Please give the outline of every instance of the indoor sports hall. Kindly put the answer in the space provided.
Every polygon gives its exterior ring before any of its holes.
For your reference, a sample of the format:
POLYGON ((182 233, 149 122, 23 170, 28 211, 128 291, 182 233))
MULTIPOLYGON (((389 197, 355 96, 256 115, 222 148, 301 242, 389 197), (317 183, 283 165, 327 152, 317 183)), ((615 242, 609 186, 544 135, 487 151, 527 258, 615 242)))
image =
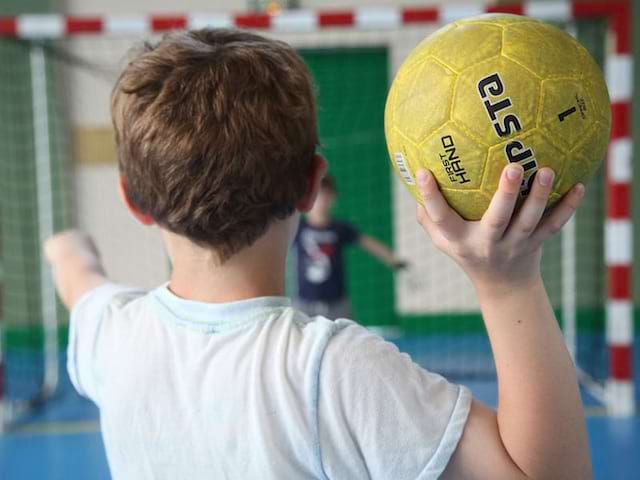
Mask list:
MULTIPOLYGON (((545 247, 542 262, 543 279, 579 377, 596 480, 640 480, 640 386, 640 348, 634 346, 640 327, 640 281, 634 281, 636 262, 640 270, 640 189, 633 188, 640 176, 635 161, 640 132, 640 102, 633 102, 640 70, 632 52, 640 50, 640 3, 626 0, 495 2, 445 0, 138 0, 1 0, 0 5, 0 480, 110 479, 97 406, 74 391, 66 369, 70 314, 57 299, 51 272, 42 253, 42 242, 56 232, 75 227, 93 236, 110 278, 149 290, 168 281, 171 266, 157 229, 139 225, 122 205, 118 192, 118 163, 110 112, 110 94, 131 48, 175 30, 215 27, 246 29, 287 42, 299 52, 311 72, 316 87, 321 148, 339 194, 333 213, 390 247, 407 267, 393 270, 358 248, 347 250, 345 274, 354 320, 389 340, 421 366, 469 387, 475 397, 495 408, 498 396, 495 365, 474 288, 461 269, 436 249, 417 224, 415 202, 392 167, 385 139, 385 101, 395 74, 409 53, 427 36, 448 23, 486 13, 522 14, 560 26, 584 45, 604 71, 611 103, 611 132, 606 157, 586 187, 585 199, 574 217, 545 247)), ((287 278, 288 292, 296 290, 292 257, 287 278)), ((544 59, 545 43, 541 38, 539 50, 531 54, 544 59)))

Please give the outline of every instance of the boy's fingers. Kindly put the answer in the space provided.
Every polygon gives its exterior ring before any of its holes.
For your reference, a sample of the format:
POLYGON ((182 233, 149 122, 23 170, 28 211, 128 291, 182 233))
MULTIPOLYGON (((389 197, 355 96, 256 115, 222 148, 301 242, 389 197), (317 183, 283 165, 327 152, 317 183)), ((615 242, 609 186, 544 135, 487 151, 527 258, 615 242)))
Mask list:
POLYGON ((537 173, 533 180, 531 191, 508 231, 507 235, 518 240, 529 237, 536 229, 544 213, 555 176, 554 172, 549 168, 542 168, 537 173))
POLYGON ((499 183, 498 189, 494 195, 488 208, 481 220, 483 228, 491 240, 498 240, 502 237, 511 219, 519 195, 523 174, 523 168, 518 164, 514 163, 506 166, 503 170, 499 183))
POLYGON ((583 184, 577 184, 565 195, 558 205, 554 208, 549 216, 543 220, 535 232, 533 238, 535 243, 541 243, 553 234, 558 233, 561 229, 571 218, 580 204, 584 196, 585 188, 583 184))
POLYGON ((91 237, 85 233, 79 230, 71 229, 55 234, 44 241, 43 248, 45 256, 49 262, 56 260, 59 257, 71 252, 85 252, 98 258, 101 256, 95 243, 91 237))
POLYGON ((447 241, 439 230, 437 226, 431 221, 423 205, 418 204, 416 217, 418 222, 423 228, 429 236, 434 244, 437 248, 442 249, 446 248, 447 241))
POLYGON ((420 223, 427 228, 424 222, 431 223, 431 227, 439 231, 443 237, 450 240, 458 238, 465 228, 465 222, 449 205, 441 193, 434 177, 429 171, 421 170, 416 175, 418 188, 421 194, 427 219, 422 215, 417 216, 420 223))

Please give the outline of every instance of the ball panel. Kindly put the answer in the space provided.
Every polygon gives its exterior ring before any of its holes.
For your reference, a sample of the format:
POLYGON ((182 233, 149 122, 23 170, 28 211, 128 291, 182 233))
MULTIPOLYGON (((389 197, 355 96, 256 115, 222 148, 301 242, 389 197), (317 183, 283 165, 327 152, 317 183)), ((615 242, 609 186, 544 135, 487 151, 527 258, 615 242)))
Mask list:
POLYGON ((481 191, 461 191, 457 189, 451 189, 441 188, 443 195, 451 207, 461 216, 466 220, 479 220, 486 210, 492 198, 481 191))
POLYGON ((502 48, 502 28, 494 25, 477 25, 472 24, 460 24, 454 29, 449 30, 446 35, 441 35, 432 41, 430 48, 431 55, 454 71, 458 73, 471 66, 490 58, 499 56, 502 48))
POLYGON ((387 143, 389 143, 389 134, 393 128, 393 115, 392 113, 395 107, 396 99, 399 88, 392 88, 395 83, 395 79, 388 93, 387 98, 385 103, 384 118, 384 124, 385 136, 387 140, 387 143))
POLYGON ((472 133, 482 143, 489 146, 499 144, 505 140, 499 136, 495 122, 503 124, 507 115, 515 114, 519 120, 523 130, 533 128, 536 124, 540 86, 539 80, 529 72, 513 62, 505 58, 499 58, 482 62, 467 69, 460 75, 456 87, 453 105, 453 118, 458 125, 472 133), (478 87, 479 81, 495 73, 499 73, 504 89, 504 93, 498 96, 488 96, 485 100, 481 98, 478 87), (486 102, 496 107, 508 98, 512 106, 495 112, 496 121, 492 121, 486 102))
POLYGON ((583 81, 578 79, 562 79, 558 80, 544 80, 542 84, 542 106, 539 119, 539 124, 546 134, 553 139, 555 143, 567 150, 573 149, 577 144, 583 140, 587 131, 591 130, 598 117, 593 105, 590 94, 583 81))
POLYGON ((398 83, 394 82, 392 89, 395 97, 391 106, 391 121, 403 134, 416 143, 421 142, 437 128, 448 120, 450 115, 450 99, 453 93, 455 78, 454 73, 432 59, 428 59, 409 71, 402 71, 398 78, 398 83))
POLYGON ((570 151, 571 155, 575 154, 577 155, 591 157, 593 163, 600 163, 606 156, 609 141, 610 131, 610 125, 598 120, 591 126, 590 130, 585 131, 584 135, 580 142, 570 151))
POLYGON ((572 165, 571 169, 574 183, 581 182, 587 182, 600 165, 606 156, 610 131, 610 126, 600 122, 595 122, 591 130, 585 132, 583 139, 571 152, 572 165))
MULTIPOLYGON (((507 147, 514 142, 520 142, 521 146, 516 149, 516 153, 530 152, 529 156, 523 155, 523 159, 519 162, 525 170, 524 182, 530 185, 532 176, 539 168, 548 167, 553 168, 557 179, 566 177, 567 163, 567 154, 554 145, 540 130, 534 129, 520 135, 508 141, 493 147, 489 151, 485 173, 482 185, 482 191, 488 195, 492 195, 497 189, 502 170, 509 162, 507 155, 507 147), (537 166, 531 165, 534 158, 537 166)), ((569 170, 573 167, 569 164, 569 170)), ((529 189, 525 188, 525 192, 529 189)))
POLYGON ((425 141, 419 145, 422 168, 428 168, 435 176, 441 188, 453 188, 463 191, 480 189, 485 167, 485 149, 460 129, 453 122, 449 122, 435 132, 425 141))
POLYGON ((595 110, 600 117, 601 121, 606 125, 610 125, 611 121, 611 113, 609 93, 602 70, 585 49, 583 53, 582 69, 584 82, 588 89, 595 110))
POLYGON ((417 145, 405 136, 398 129, 394 127, 387 132, 387 140, 389 153, 392 163, 393 168, 400 177, 409 187, 415 183, 415 174, 419 168, 426 168, 422 165, 421 158, 421 151, 417 145))
MULTIPOLYGON (((554 206, 557 201, 565 195, 579 182, 575 180, 575 175, 569 175, 557 177, 554 183, 554 190, 548 202, 548 206, 554 206)), ((571 160, 576 160, 575 157, 571 160)))
POLYGON ((502 54, 528 69, 540 78, 564 77, 579 74, 581 66, 581 58, 578 42, 568 34, 548 24, 536 21, 521 23, 516 23, 504 26, 504 45, 502 54))
POLYGON ((403 62, 401 69, 407 68, 411 68, 415 63, 419 63, 431 55, 434 46, 439 38, 448 34, 449 32, 458 26, 454 23, 450 23, 440 28, 421 41, 412 51, 403 62))
POLYGON ((409 192, 418 202, 421 202, 421 197, 415 181, 415 174, 421 168, 425 168, 421 162, 421 151, 416 145, 404 136, 396 128, 389 128, 387 135, 387 142, 393 171, 398 178, 402 181, 409 192))
POLYGON ((539 168, 546 166, 554 169, 557 177, 548 203, 553 206, 576 182, 585 182, 598 167, 606 152, 610 123, 610 111, 608 94, 601 71, 585 49, 571 37, 552 26, 528 18, 509 15, 487 15, 450 24, 423 41, 402 66, 391 89, 385 112, 385 130, 393 167, 416 200, 421 201, 415 182, 415 172, 422 167, 433 172, 447 201, 466 219, 478 220, 486 209, 497 186, 504 166, 511 161, 523 165, 525 173, 521 200, 526 195, 539 168))

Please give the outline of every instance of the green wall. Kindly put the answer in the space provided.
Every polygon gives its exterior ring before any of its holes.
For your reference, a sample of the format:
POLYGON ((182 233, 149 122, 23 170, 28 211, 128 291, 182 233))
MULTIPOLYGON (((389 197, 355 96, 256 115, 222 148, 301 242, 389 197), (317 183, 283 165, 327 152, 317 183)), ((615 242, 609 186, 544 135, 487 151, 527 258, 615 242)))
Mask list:
MULTIPOLYGON (((29 344, 39 346, 42 342, 42 318, 40 302, 40 275, 41 249, 39 240, 37 198, 36 194, 37 182, 35 163, 35 148, 33 140, 33 121, 30 55, 31 49, 27 42, 9 39, 0 39, 0 273, 0 281, 2 297, 0 304, 0 320, 7 334, 7 349, 19 348, 29 344)), ((53 168, 51 181, 54 192, 54 225, 57 230, 69 224, 69 189, 66 184, 69 157, 66 150, 64 116, 60 111, 55 66, 50 60, 49 45, 45 43, 45 66, 47 77, 47 106, 49 113, 49 133, 51 140, 50 156, 53 168)), ((5 0, 0 5, 0 15, 8 15, 51 11, 52 3, 47 1, 25 1, 5 0)), ((59 312, 64 314, 64 310, 58 305, 59 312)))
MULTIPOLYGON (((334 216, 355 223, 363 233, 373 236, 391 246, 392 237, 390 169, 386 151, 383 122, 385 101, 389 82, 389 61, 386 48, 343 48, 334 50, 320 50, 302 51, 303 56, 313 75, 318 90, 319 126, 323 154, 329 162, 329 170, 336 180, 339 194, 334 216)), ((353 304, 355 318, 365 325, 390 324, 395 323, 393 274, 385 266, 357 248, 351 248, 346 258, 348 286, 353 304)))

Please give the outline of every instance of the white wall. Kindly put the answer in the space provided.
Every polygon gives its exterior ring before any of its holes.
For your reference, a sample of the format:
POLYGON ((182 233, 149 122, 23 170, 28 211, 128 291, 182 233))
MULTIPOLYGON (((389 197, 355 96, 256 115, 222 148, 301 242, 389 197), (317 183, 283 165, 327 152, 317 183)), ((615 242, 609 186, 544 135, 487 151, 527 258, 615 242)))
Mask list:
POLYGON ((146 227, 136 222, 121 203, 116 188, 118 175, 117 168, 112 165, 77 165, 74 177, 75 206, 79 228, 92 234, 104 260, 108 275, 112 280, 129 285, 148 288, 156 286, 168 279, 169 263, 164 251, 159 231, 156 227, 146 227))

